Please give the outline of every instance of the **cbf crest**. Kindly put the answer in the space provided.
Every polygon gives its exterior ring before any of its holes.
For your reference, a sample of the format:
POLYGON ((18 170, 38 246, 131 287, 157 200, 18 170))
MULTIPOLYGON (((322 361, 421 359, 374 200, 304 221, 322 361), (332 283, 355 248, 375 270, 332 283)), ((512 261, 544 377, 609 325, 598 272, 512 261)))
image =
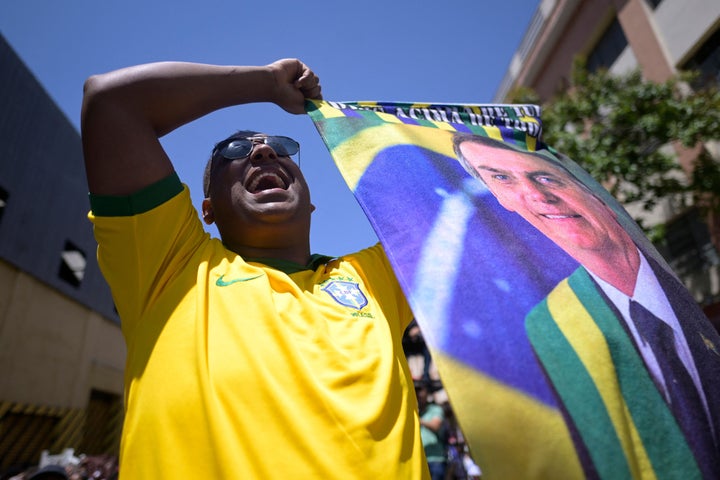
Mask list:
POLYGON ((326 292, 338 303, 342 305, 360 310, 368 304, 368 300, 360 289, 357 283, 339 280, 332 280, 321 289, 326 292))

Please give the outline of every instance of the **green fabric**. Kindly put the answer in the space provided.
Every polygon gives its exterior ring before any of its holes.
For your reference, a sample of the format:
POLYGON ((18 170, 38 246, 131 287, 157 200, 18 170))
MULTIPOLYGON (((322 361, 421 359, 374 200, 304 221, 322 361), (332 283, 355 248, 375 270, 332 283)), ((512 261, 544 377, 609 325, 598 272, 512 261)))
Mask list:
POLYGON ((303 265, 293 262, 280 259, 266 258, 245 258, 245 262, 253 262, 262 264, 283 272, 289 275, 295 273, 306 270, 314 270, 321 264, 326 263, 332 259, 332 257, 317 254, 313 254, 307 265, 303 265))
POLYGON ((183 186, 179 179, 175 171, 171 175, 133 194, 126 196, 89 195, 92 213, 96 216, 116 217, 123 216, 130 216, 147 212, 163 203, 178 194, 183 190, 183 186))
POLYGON ((548 308, 547 300, 543 300, 528 316, 526 327, 529 339, 545 370, 572 419, 584 444, 587 448, 600 477, 604 479, 628 479, 633 478, 621 444, 600 394, 589 373, 571 345, 557 325, 548 308))
MULTIPOLYGON (((567 280, 574 294, 594 321, 606 340, 619 386, 628 411, 637 430, 657 479, 681 479, 702 478, 695 459, 674 417, 651 378, 642 360, 617 316, 599 293, 596 286, 584 268, 578 268, 567 280)), ((526 326, 530 342, 569 414, 587 449, 600 478, 612 480, 632 477, 628 456, 633 453, 624 451, 599 391, 604 386, 596 385, 581 360, 549 311, 546 299, 528 314, 526 326)))
POLYGON ((571 287, 597 324, 606 338, 614 340, 608 342, 622 392, 629 410, 658 479, 698 479, 703 478, 694 457, 672 413, 651 378, 649 374, 638 374, 646 371, 644 364, 615 314, 597 292, 597 288, 587 272, 583 269, 578 269, 568 280, 571 287))

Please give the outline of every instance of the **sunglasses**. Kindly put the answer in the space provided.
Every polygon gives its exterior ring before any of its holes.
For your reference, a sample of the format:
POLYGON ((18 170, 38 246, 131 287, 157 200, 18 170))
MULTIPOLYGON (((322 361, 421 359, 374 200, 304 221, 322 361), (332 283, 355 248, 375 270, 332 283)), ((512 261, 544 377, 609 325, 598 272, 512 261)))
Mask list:
POLYGON ((299 152, 300 146, 298 142, 291 138, 284 136, 269 136, 265 137, 239 138, 233 138, 225 140, 216 145, 213 155, 218 154, 228 160, 233 160, 247 158, 251 153, 255 145, 259 143, 264 143, 273 149, 278 156, 292 156, 299 152))

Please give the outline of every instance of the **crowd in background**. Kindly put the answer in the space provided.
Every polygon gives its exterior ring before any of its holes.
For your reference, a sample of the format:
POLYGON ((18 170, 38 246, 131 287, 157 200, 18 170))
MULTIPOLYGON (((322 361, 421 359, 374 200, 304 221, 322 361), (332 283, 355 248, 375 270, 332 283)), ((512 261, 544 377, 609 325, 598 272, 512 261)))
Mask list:
POLYGON ((0 480, 118 480, 118 458, 114 455, 87 455, 74 456, 72 449, 67 449, 63 454, 52 456, 43 455, 38 465, 26 468, 12 468, 0 475, 0 480), (70 456, 66 454, 69 450, 70 456))
POLYGON ((481 470, 473 460, 455 416, 418 324, 414 321, 407 329, 403 338, 403 347, 414 382, 418 404, 421 428, 421 436, 431 474, 432 480, 480 480, 481 470))

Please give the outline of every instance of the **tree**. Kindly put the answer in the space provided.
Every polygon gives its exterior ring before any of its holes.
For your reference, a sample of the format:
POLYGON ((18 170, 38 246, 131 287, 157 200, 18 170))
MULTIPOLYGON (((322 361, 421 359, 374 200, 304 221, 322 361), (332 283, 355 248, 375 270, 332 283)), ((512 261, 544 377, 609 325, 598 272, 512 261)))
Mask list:
MULTIPOLYGON (((703 147, 690 171, 683 172, 670 145, 681 145, 690 148, 708 141, 720 139, 720 90, 715 86, 692 90, 688 87, 696 76, 690 73, 682 73, 662 83, 655 83, 643 79, 639 70, 620 77, 604 71, 589 74, 581 62, 576 62, 573 70, 571 87, 543 104, 543 141, 573 159, 590 173, 624 204, 639 204, 645 212, 653 209, 660 199, 667 198, 682 206, 693 204, 716 216, 720 210, 720 166, 703 147)), ((514 102, 537 102, 538 98, 531 90, 521 90, 512 95, 514 102)), ((636 220, 642 225, 643 219, 641 214, 636 220)))

